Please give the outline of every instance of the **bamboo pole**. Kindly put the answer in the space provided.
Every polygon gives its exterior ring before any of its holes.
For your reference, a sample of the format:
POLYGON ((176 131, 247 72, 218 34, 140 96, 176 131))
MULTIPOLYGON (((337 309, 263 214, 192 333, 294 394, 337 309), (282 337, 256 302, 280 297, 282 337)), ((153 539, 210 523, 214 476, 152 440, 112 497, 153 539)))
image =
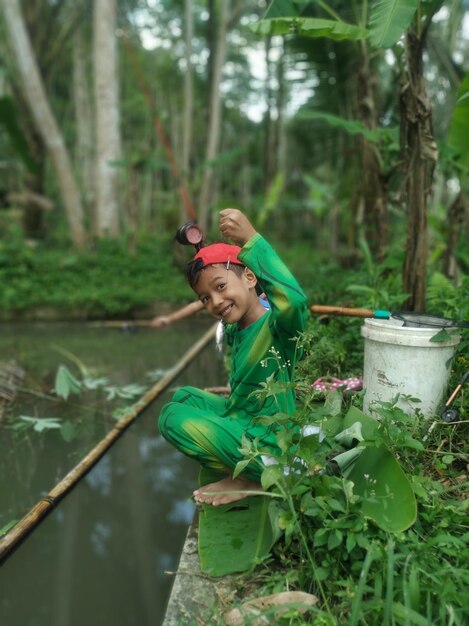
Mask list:
POLYGON ((120 328, 124 329, 136 327, 152 327, 152 320, 106 320, 104 321, 97 321, 89 322, 88 324, 93 327, 99 327, 120 328))
POLYGON ((315 305, 310 306, 310 312, 318 314, 327 314, 348 316, 365 318, 374 317, 375 313, 372 309, 355 308, 351 308, 335 306, 315 305))
POLYGON ((33 507, 0 541, 0 564, 2 564, 13 550, 44 518, 75 485, 97 462, 110 447, 146 407, 161 394, 201 351, 215 335, 218 323, 210 328, 183 356, 172 369, 167 372, 129 411, 125 416, 121 418, 100 442, 43 498, 36 503, 33 507))

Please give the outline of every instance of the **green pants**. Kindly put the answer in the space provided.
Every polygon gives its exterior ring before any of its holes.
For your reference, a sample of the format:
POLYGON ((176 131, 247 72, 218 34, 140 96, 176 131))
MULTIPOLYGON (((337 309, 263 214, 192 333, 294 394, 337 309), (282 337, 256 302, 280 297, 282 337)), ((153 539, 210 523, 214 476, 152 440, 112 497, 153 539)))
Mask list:
MULTIPOLYGON (((177 391, 170 402, 164 406, 159 418, 159 430, 163 437, 181 452, 197 461, 204 467, 212 471, 228 473, 233 470, 238 462, 245 457, 239 452, 244 434, 249 440, 259 437, 262 448, 267 448, 267 452, 277 450, 275 435, 272 427, 266 427, 256 423, 256 419, 248 415, 238 416, 227 414, 227 405, 225 399, 214 394, 192 387, 186 386, 177 391)), ((263 468, 260 462, 253 461, 243 470, 243 475, 253 480, 259 481, 263 468)))

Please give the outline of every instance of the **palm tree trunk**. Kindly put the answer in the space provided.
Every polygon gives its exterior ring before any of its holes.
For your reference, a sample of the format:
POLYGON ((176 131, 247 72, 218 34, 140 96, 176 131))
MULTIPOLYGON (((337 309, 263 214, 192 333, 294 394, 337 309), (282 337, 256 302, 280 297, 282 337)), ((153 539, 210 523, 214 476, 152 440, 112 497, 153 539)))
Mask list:
POLYGON ((94 59, 96 130, 96 233, 98 237, 116 236, 120 233, 118 206, 118 171, 116 162, 121 158, 120 117, 118 91, 118 71, 116 38, 115 34, 116 26, 116 7, 115 0, 94 0, 94 59))
POLYGON ((83 28, 79 25, 74 33, 72 45, 73 77, 73 93, 75 109, 76 129, 76 164, 81 186, 92 224, 95 224, 94 213, 94 190, 93 141, 92 116, 90 92, 86 62, 87 57, 84 39, 83 28))
POLYGON ((63 138, 48 101, 44 87, 33 52, 31 42, 25 26, 20 6, 19 0, 3 0, 2 5, 11 48, 14 54, 21 80, 23 92, 36 127, 43 140, 53 164, 66 213, 73 243, 78 247, 82 246, 85 242, 85 233, 83 221, 83 210, 79 190, 73 175, 70 159, 63 138))

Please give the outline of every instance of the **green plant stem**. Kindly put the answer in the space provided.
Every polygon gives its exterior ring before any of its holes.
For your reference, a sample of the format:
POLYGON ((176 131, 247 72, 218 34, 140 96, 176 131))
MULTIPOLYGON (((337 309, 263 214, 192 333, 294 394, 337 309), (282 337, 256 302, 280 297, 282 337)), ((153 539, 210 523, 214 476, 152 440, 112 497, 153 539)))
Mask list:
POLYGON ((408 583, 408 578, 407 573, 411 555, 409 554, 405 559, 403 575, 403 592, 405 611, 405 626, 410 626, 409 615, 411 610, 409 594, 408 583))
POLYGON ((386 594, 383 617, 383 626, 389 626, 392 612, 392 608, 394 587, 394 567, 395 563, 394 552, 394 542, 391 537, 388 537, 387 548, 387 560, 386 583, 386 594))
POLYGON ((290 510, 295 520, 297 530, 306 553, 320 591, 327 612, 330 618, 334 621, 334 618, 331 612, 329 605, 323 586, 316 573, 317 567, 308 545, 306 538, 304 535, 301 524, 296 511, 291 495, 285 492, 279 484, 280 489, 286 497, 290 510))
POLYGON ((370 549, 367 553, 362 567, 355 597, 353 602, 351 614, 350 619, 348 626, 356 626, 358 621, 361 602, 363 595, 370 567, 374 559, 374 555, 372 550, 370 549))

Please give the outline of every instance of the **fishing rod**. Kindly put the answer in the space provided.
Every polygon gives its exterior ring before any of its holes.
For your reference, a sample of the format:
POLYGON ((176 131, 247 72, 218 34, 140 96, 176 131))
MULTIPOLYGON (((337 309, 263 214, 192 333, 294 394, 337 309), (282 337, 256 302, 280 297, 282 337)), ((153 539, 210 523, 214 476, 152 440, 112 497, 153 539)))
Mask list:
POLYGON ((469 321, 451 319, 440 316, 417 312, 400 311, 392 312, 380 309, 352 308, 336 306, 322 305, 312 305, 309 310, 313 313, 323 315, 334 315, 387 320, 399 320, 404 327, 425 328, 431 328, 440 329, 469 327, 469 321))
POLYGON ((207 345, 215 335, 218 324, 214 324, 152 388, 145 394, 140 399, 114 426, 100 442, 44 497, 40 499, 26 515, 0 540, 0 566, 7 558, 19 544, 26 538, 77 483, 98 461, 149 404, 158 397, 207 345))

